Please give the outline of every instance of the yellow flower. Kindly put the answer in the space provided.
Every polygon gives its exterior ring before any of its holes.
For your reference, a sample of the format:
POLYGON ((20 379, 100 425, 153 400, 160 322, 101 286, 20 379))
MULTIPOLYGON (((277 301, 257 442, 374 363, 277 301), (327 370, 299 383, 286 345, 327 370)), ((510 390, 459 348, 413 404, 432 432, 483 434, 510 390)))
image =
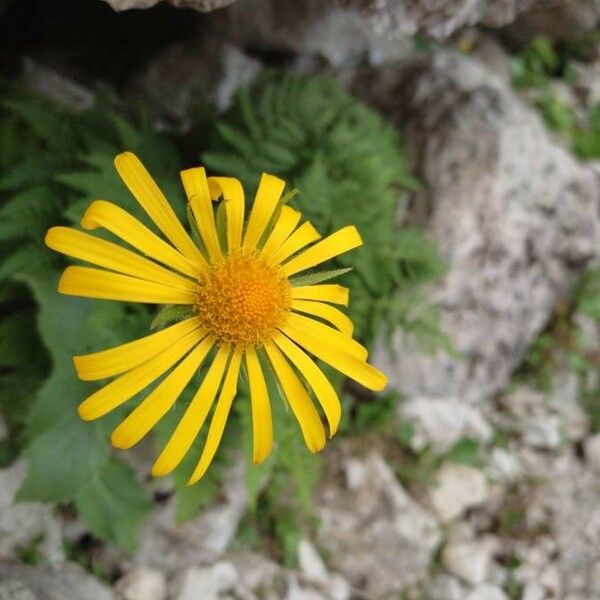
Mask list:
POLYGON ((259 463, 269 455, 273 441, 271 409, 261 360, 266 357, 297 420, 309 450, 317 453, 325 444, 325 428, 309 394, 313 392, 327 419, 330 437, 336 432, 342 411, 336 391, 312 358, 316 357, 371 390, 382 390, 387 377, 366 362, 367 350, 352 338, 353 324, 335 305, 348 306, 348 289, 335 284, 295 285, 293 276, 363 244, 355 226, 345 227, 323 239, 308 221, 299 226, 301 213, 280 202, 285 182, 271 175, 263 174, 246 224, 244 193, 239 180, 225 177, 207 177, 202 167, 181 171, 181 177, 204 248, 200 249, 189 236, 153 179, 135 155, 126 151, 114 160, 122 180, 166 239, 161 238, 121 208, 105 200, 94 200, 80 221, 85 230, 103 228, 142 254, 66 226, 49 229, 45 244, 57 251, 103 268, 71 266, 64 271, 58 289, 63 294, 122 301, 191 306, 193 316, 140 339, 96 353, 73 357, 79 379, 89 381, 117 377, 81 402, 78 412, 83 420, 102 418, 171 370, 112 433, 111 442, 116 448, 130 448, 144 437, 171 408, 204 361, 210 362, 204 379, 151 470, 154 475, 166 475, 179 464, 203 426, 216 400, 205 443, 189 484, 198 481, 206 471, 218 448, 238 385, 239 370, 245 365, 251 396, 254 462, 259 463), (212 201, 223 197, 225 234, 219 237, 212 201))

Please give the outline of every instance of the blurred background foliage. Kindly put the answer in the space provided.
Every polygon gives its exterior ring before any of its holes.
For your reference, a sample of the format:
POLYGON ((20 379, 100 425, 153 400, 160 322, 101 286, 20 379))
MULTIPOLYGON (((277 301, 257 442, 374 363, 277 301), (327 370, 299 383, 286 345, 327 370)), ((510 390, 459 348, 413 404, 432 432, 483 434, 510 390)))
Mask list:
MULTIPOLYGON (((353 222, 365 240, 364 248, 334 263, 331 268, 353 266, 354 270, 341 278, 351 289, 350 315, 357 325, 357 336, 370 347, 380 333, 402 327, 429 349, 451 347, 440 327, 436 309, 423 303, 422 286, 440 276, 445 269, 436 249, 418 229, 404 227, 399 200, 403 192, 419 185, 407 170, 400 135, 378 115, 344 91, 334 80, 322 77, 269 73, 250 87, 239 90, 227 112, 219 117, 213 108, 199 103, 191 135, 179 136, 156 132, 147 118, 127 119, 104 97, 98 97, 91 108, 80 112, 65 108, 5 82, 0 85, 0 239, 0 408, 9 428, 9 436, 0 443, 0 465, 7 465, 22 452, 28 459, 28 474, 18 494, 19 500, 36 500, 74 506, 94 534, 132 550, 139 525, 153 504, 127 459, 109 450, 108 437, 117 420, 136 405, 135 398, 125 409, 94 423, 83 423, 75 413, 78 403, 93 391, 93 384, 77 381, 70 357, 108 347, 146 334, 155 313, 150 307, 59 296, 55 288, 64 260, 45 248, 43 238, 48 226, 62 223, 76 226, 90 201, 101 197, 118 203, 142 220, 146 218, 120 181, 113 167, 114 156, 126 148, 139 155, 185 222, 186 206, 178 175, 180 169, 203 162, 214 173, 240 177, 250 198, 262 170, 277 174, 300 192, 292 201, 323 234, 353 222)), ((295 423, 286 412, 271 381, 277 444, 271 457, 263 465, 246 469, 251 509, 240 531, 241 538, 257 542, 261 528, 273 530, 283 559, 293 561, 301 526, 311 526, 311 494, 320 474, 320 458, 307 452, 295 423)), ((217 497, 221 475, 231 462, 229 449, 242 439, 250 457, 251 433, 248 395, 242 390, 215 465, 199 485, 185 486, 195 455, 193 450, 173 476, 177 501, 177 520, 186 521, 217 497)), ((392 400, 363 396, 334 376, 345 403, 341 434, 359 431, 389 417, 392 400)), ((158 444, 168 436, 195 387, 193 381, 172 412, 160 423, 158 444)))

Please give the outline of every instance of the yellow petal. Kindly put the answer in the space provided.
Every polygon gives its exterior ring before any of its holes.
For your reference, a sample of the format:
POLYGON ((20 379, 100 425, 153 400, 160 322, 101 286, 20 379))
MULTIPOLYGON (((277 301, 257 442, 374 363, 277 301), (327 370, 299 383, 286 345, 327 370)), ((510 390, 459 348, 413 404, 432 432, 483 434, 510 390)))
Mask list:
POLYGON ((253 432, 253 462, 258 464, 264 461, 271 452, 273 440, 273 432, 271 411, 267 389, 264 375, 254 348, 251 347, 246 350, 246 363, 250 388, 252 412, 253 432))
POLYGON ((189 279, 172 272, 160 266, 155 263, 113 243, 67 227, 53 227, 47 231, 45 239, 46 245, 54 250, 75 258, 115 271, 143 279, 194 292, 197 285, 189 279))
POLYGON ((181 171, 180 174, 186 194, 188 198, 199 231, 205 246, 212 260, 216 262, 222 255, 215 224, 214 215, 208 184, 204 167, 197 167, 181 171))
POLYGON ((309 222, 305 222, 291 235, 287 239, 269 258, 270 264, 277 264, 281 263, 293 254, 299 251, 309 244, 321 238, 321 236, 309 222))
POLYGON ((296 367, 312 389, 320 404, 327 418, 331 438, 337 430, 341 416, 341 405, 337 394, 331 383, 311 358, 305 353, 292 341, 281 333, 277 333, 274 337, 274 341, 277 345, 296 367))
POLYGON ((311 452, 317 452, 322 449, 325 443, 325 433, 320 417, 303 385, 277 347, 270 343, 263 346, 272 364, 277 377, 290 406, 300 425, 306 445, 311 452))
POLYGON ((282 268, 283 273, 288 277, 294 274, 317 265, 343 253, 362 245, 362 240, 358 232, 354 226, 347 226, 335 232, 319 242, 299 255, 293 258, 286 264, 282 268))
POLYGON ((320 359, 342 373, 369 389, 376 391, 382 390, 388 382, 386 376, 374 367, 346 352, 344 346, 340 346, 337 341, 331 340, 326 336, 316 335, 311 331, 293 324, 288 323, 282 331, 295 342, 320 359))
POLYGON ((348 306, 349 294, 348 288, 335 284, 320 284, 316 285, 309 285, 292 287, 292 299, 313 300, 328 302, 345 306, 348 306))
POLYGON ((115 166, 124 183, 155 224, 182 254, 194 261, 202 260, 199 249, 193 242, 178 219, 170 204, 148 172, 136 156, 130 152, 125 152, 115 157, 115 166))
POLYGON ((351 337, 316 320, 296 313, 288 314, 286 323, 311 332, 314 336, 322 337, 324 342, 327 340, 327 343, 332 344, 339 348, 343 348, 345 352, 353 356, 359 360, 366 360, 368 354, 367 349, 351 337))
POLYGON ((203 258, 199 256, 193 259, 186 257, 159 237, 135 218, 120 207, 105 200, 96 200, 89 206, 81 220, 81 226, 87 230, 93 230, 101 227, 111 232, 144 254, 184 274, 197 278, 199 272, 206 272, 207 265, 203 258))
POLYGON ((140 441, 172 407, 203 361, 214 344, 214 338, 208 336, 194 348, 185 358, 111 434, 111 442, 115 447, 123 449, 129 448, 140 441))
POLYGON ((78 411, 81 418, 85 420, 93 420, 103 416, 124 403, 159 377, 171 367, 202 339, 203 335, 199 330, 195 330, 156 356, 122 375, 91 395, 79 405, 78 411))
POLYGON ((116 273, 88 267, 70 266, 63 273, 59 282, 58 291, 64 294, 101 299, 158 304, 194 304, 196 295, 192 290, 185 290, 116 273))
POLYGON ((211 422, 204 447, 199 461, 188 483, 190 485, 196 483, 205 473, 212 461, 220 443, 234 398, 237 392, 237 386, 240 368, 242 352, 239 348, 235 348, 233 353, 217 403, 211 422))
POLYGON ((301 216, 300 212, 295 210, 288 206, 283 206, 275 224, 264 245, 261 251, 262 256, 268 261, 271 255, 282 245, 292 232, 300 220, 301 216))
POLYGON ((152 468, 152 475, 161 476, 170 473, 181 461, 189 449, 204 424, 220 385, 230 352, 230 344, 223 344, 219 349, 203 381, 172 435, 152 468))
POLYGON ((212 191, 215 188, 219 190, 217 195, 222 195, 225 206, 227 221, 227 233, 228 247, 229 251, 239 248, 241 244, 244 220, 245 201, 243 188, 238 179, 226 177, 209 177, 208 181, 211 192, 211 196, 214 198, 212 191))
POLYGON ((152 358, 192 331, 199 328, 199 320, 194 317, 189 319, 182 321, 163 330, 133 341, 105 350, 94 353, 73 358, 78 377, 83 380, 88 381, 103 379, 122 373, 135 367, 152 358))
POLYGON ((353 323, 346 315, 336 308, 321 302, 302 300, 292 300, 292 309, 301 312, 319 317, 330 323, 341 332, 351 337, 353 332, 353 323))
POLYGON ((243 245, 245 247, 256 247, 270 220, 281 196, 285 185, 284 181, 269 174, 263 173, 261 177, 246 229, 243 245))

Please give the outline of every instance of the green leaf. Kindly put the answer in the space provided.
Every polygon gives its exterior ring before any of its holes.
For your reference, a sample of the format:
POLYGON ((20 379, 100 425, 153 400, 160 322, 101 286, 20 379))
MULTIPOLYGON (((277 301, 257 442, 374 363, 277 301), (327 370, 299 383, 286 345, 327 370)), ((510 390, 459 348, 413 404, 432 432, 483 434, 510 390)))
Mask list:
POLYGON ((452 462, 474 466, 481 466, 482 462, 480 443, 474 439, 465 437, 456 441, 447 453, 446 458, 452 462))
POLYGON ((401 420, 398 424, 396 434, 396 438, 399 443, 404 447, 409 447, 410 443, 413 438, 415 433, 415 429, 413 423, 409 421, 405 420, 401 420))
POLYGON ((137 480, 134 471, 126 464, 117 458, 106 462, 101 470, 97 471, 84 487, 80 490, 75 499, 77 509, 90 528, 93 534, 102 538, 112 540, 129 551, 133 551, 136 546, 138 531, 141 522, 150 511, 152 504, 137 480))
POLYGON ((13 367, 25 364, 36 354, 38 339, 35 331, 30 325, 34 317, 32 310, 25 310, 20 312, 14 313, 4 320, 0 321, 0 367, 13 367))
POLYGON ((136 148, 141 143, 141 134, 131 123, 124 118, 116 114, 112 114, 111 119, 115 126, 119 135, 121 143, 123 148, 128 149, 136 148))
POLYGON ((17 496, 20 500, 65 501, 73 498, 80 489, 108 459, 108 446, 102 435, 99 425, 83 422, 76 413, 76 406, 91 392, 90 385, 78 380, 72 365, 72 355, 81 351, 85 346, 81 334, 90 309, 90 301, 60 296, 56 291, 58 273, 20 274, 19 279, 30 287, 39 306, 38 327, 42 341, 50 353, 53 365, 52 375, 39 390, 28 417, 30 432, 30 442, 25 451, 28 461, 28 473, 17 496))
POLYGON ((98 425, 83 422, 76 413, 74 401, 85 398, 85 386, 75 384, 71 378, 61 379, 58 375, 47 382, 37 396, 37 403, 49 404, 54 401, 59 405, 62 398, 68 399, 68 406, 64 406, 64 416, 47 421, 42 429, 37 431, 25 451, 28 462, 27 476, 17 494, 18 501, 31 500, 46 502, 65 502, 73 499, 82 488, 108 460, 109 448, 98 425))
POLYGON ((577 306, 580 311, 596 320, 600 320, 600 268, 589 269, 582 279, 577 295, 577 306))
POLYGON ((335 278, 352 271, 353 267, 347 267, 338 269, 317 272, 297 277, 291 278, 290 282, 292 286, 296 286, 315 285, 335 278))

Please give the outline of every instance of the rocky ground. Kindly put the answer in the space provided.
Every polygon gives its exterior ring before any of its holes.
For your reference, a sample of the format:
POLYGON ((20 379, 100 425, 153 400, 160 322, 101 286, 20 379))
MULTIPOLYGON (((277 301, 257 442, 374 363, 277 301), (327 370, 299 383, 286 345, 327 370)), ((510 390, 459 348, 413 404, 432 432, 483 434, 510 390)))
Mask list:
MULTIPOLYGON (((588 28, 600 11, 593 1, 556 2, 551 11, 544 2, 456 2, 348 1, 327 9, 317 0, 286 4, 265 0, 242 0, 207 17, 214 37, 176 42, 155 55, 122 90, 123 98, 144 98, 159 126, 185 130, 194 76, 201 72, 218 107, 226 106, 236 85, 258 73, 269 53, 284 53, 291 68, 330 71, 402 129, 413 168, 423 185, 408 201, 410 218, 423 225, 440 246, 449 271, 430 291, 457 352, 425 354, 399 333, 394 337, 394 354, 381 341, 373 360, 390 374, 391 385, 404 397, 392 419, 411 435, 375 432, 333 443, 325 454, 326 468, 313 503, 319 526, 298 543, 298 566, 291 568, 278 563, 270 554, 230 549, 248 504, 242 464, 233 464, 217 503, 184 525, 176 526, 168 484, 143 530, 138 551, 132 556, 92 539, 72 513, 35 503, 12 503, 25 471, 21 459, 0 472, 0 600, 278 600, 508 600, 600 600, 600 439, 584 400, 584 390, 595 389, 595 372, 577 370, 564 359, 553 362, 543 387, 521 367, 528 348, 572 294, 583 271, 597 261, 600 247, 600 183, 595 165, 576 161, 558 138, 547 130, 535 108, 510 85, 508 48, 515 41, 542 31, 565 37, 573 27, 588 28), (443 41, 425 56, 413 54, 410 36, 418 31, 443 41), (466 30, 472 48, 467 58, 455 50, 466 28, 481 22, 487 27, 511 26, 498 32, 466 30)), ((36 60, 28 60, 23 77, 32 87, 78 106, 90 101, 89 90, 36 60)), ((577 81, 563 91, 576 105, 600 99, 600 61, 582 66, 577 81)), ((600 328, 577 312, 569 317, 572 327, 585 336, 587 354, 600 352, 600 328)), ((116 8, 153 3, 110 0, 116 8)), ((195 2, 204 10, 232 2, 195 2)), ((144 465, 143 447, 137 459, 144 465)))
POLYGON ((142 534, 139 550, 133 556, 100 545, 93 552, 96 572, 120 574, 112 587, 65 557, 65 543, 80 543, 85 532, 73 517, 34 503, 12 505, 13 495, 24 473, 21 461, 0 472, 0 599, 79 600, 85 598, 137 600, 256 599, 261 598, 295 600, 406 598, 441 600, 559 599, 584 600, 599 598, 600 480, 600 434, 591 434, 588 416, 578 403, 577 378, 569 371, 557 373, 553 392, 548 395, 521 383, 484 406, 466 406, 449 397, 446 402, 415 397, 401 406, 402 417, 414 424, 415 433, 410 442, 414 463, 427 483, 408 477, 386 438, 346 439, 328 452, 326 474, 314 501, 320 524, 316 537, 298 543, 298 568, 285 568, 267 556, 245 551, 227 551, 245 509, 246 492, 241 468, 233 469, 219 503, 183 526, 174 526, 173 506, 168 501, 155 509, 142 534), (477 458, 458 455, 447 451, 463 439, 477 440, 477 458), (430 445, 441 459, 433 467, 420 463, 419 458, 430 445), (46 566, 19 564, 33 547, 46 566))

